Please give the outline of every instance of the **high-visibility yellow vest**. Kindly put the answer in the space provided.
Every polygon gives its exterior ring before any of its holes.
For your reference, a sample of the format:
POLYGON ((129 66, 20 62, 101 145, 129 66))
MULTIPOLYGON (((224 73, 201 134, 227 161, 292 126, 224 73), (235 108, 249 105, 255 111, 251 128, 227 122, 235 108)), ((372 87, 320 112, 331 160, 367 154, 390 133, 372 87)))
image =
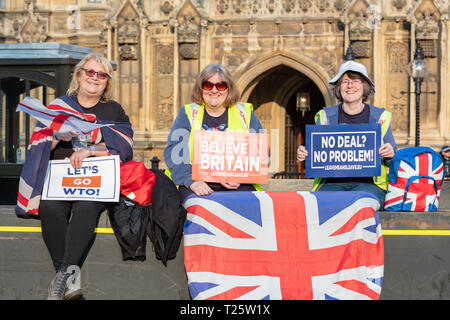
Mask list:
MULTIPOLYGON (((237 104, 227 107, 228 117, 228 130, 234 132, 241 132, 245 133, 249 132, 250 119, 253 108, 252 104, 239 102, 237 104)), ((184 106, 185 111, 191 125, 191 128, 189 141, 190 163, 193 163, 193 156, 194 134, 195 130, 201 130, 205 109, 204 105, 202 104, 191 103, 184 106)), ((257 184, 252 184, 257 191, 263 191, 261 185, 257 184)), ((166 175, 170 177, 170 170, 166 168, 166 175)))
MULTIPOLYGON (((380 176, 373 177, 374 184, 386 191, 388 187, 388 167, 383 162, 381 165, 381 172, 380 176)), ((387 132, 392 118, 392 114, 385 110, 381 115, 378 121, 381 125, 382 145, 384 142, 384 137, 387 132)), ((315 123, 318 119, 321 125, 327 125, 327 119, 325 111, 321 109, 315 116, 315 123)), ((316 191, 320 184, 323 178, 314 178, 314 181, 312 191, 316 191)))

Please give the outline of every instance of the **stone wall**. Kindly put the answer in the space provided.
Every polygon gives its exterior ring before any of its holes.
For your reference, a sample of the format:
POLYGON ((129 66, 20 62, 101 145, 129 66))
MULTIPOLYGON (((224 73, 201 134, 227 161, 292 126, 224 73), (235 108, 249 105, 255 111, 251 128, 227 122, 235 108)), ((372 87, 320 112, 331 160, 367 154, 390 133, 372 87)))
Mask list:
POLYGON ((392 126, 397 143, 401 146, 413 145, 415 137, 415 95, 400 93, 414 91, 414 85, 408 74, 408 64, 414 53, 416 40, 423 46, 430 74, 422 86, 422 91, 434 91, 438 94, 421 94, 421 143, 437 149, 450 141, 450 100, 446 89, 450 67, 448 59, 450 25, 448 20, 450 0, 387 0, 379 1, 357 0, 138 0, 19 0, 6 2, 6 7, 0 10, 0 42, 31 42, 56 41, 90 47, 117 63, 115 95, 130 116, 135 132, 135 147, 136 161, 146 161, 156 155, 160 158, 172 123, 181 105, 190 102, 190 93, 196 74, 209 63, 220 62, 229 67, 241 92, 242 99, 253 103, 257 114, 266 130, 276 130, 278 162, 272 166, 271 171, 293 170, 296 164, 291 152, 303 141, 302 131, 305 125, 312 122, 313 115, 322 107, 337 102, 327 89, 327 82, 337 71, 347 48, 352 47, 356 60, 365 64, 376 85, 376 96, 369 102, 393 112, 392 126), (301 92, 309 94, 311 99, 310 109, 305 112, 297 111, 294 96, 301 92))

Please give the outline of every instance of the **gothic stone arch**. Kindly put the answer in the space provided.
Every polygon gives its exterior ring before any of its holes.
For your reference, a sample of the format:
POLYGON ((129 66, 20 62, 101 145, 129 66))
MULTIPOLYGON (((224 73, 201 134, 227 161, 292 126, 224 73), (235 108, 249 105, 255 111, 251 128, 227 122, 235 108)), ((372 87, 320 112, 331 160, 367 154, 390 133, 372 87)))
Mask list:
POLYGON ((242 93, 241 97, 244 102, 251 92, 253 80, 266 71, 272 68, 280 65, 284 65, 296 70, 305 75, 313 81, 321 91, 327 105, 331 105, 334 101, 333 96, 329 93, 328 88, 329 75, 319 64, 307 57, 282 51, 276 51, 271 53, 258 56, 238 68, 234 74, 234 78, 238 86, 242 93))

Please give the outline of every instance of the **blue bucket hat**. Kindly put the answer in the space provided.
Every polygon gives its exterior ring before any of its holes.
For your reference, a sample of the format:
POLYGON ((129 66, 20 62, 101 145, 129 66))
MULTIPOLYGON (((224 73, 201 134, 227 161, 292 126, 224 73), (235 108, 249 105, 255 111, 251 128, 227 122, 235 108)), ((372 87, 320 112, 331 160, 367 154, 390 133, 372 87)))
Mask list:
POLYGON ((368 82, 372 89, 372 90, 371 94, 375 93, 375 86, 373 82, 368 75, 367 71, 364 65, 360 63, 351 60, 343 62, 339 69, 339 71, 337 75, 329 81, 329 86, 334 86, 337 82, 345 73, 349 71, 358 73, 368 82))

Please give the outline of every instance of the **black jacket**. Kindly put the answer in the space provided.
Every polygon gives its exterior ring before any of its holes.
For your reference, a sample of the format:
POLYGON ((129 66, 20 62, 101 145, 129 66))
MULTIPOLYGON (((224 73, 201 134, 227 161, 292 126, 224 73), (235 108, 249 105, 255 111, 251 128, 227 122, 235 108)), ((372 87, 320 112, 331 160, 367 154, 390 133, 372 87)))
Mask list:
POLYGON ((152 170, 156 177, 151 196, 151 204, 147 206, 142 206, 135 202, 125 197, 121 196, 119 203, 113 206, 108 212, 112 228, 121 248, 123 260, 135 260, 144 261, 146 258, 145 254, 146 250, 146 235, 148 235, 154 247, 156 258, 162 260, 163 264, 167 266, 167 261, 176 257, 176 254, 180 245, 183 233, 183 227, 186 217, 186 210, 183 208, 178 190, 172 181, 161 170, 152 170))
POLYGON ((149 218, 149 222, 147 225, 147 234, 151 240, 155 249, 156 257, 162 260, 165 266, 168 259, 175 259, 183 234, 183 228, 187 213, 182 205, 182 201, 178 190, 173 181, 169 178, 160 170, 151 170, 156 176, 156 180, 151 194, 152 202, 152 213, 149 218))

